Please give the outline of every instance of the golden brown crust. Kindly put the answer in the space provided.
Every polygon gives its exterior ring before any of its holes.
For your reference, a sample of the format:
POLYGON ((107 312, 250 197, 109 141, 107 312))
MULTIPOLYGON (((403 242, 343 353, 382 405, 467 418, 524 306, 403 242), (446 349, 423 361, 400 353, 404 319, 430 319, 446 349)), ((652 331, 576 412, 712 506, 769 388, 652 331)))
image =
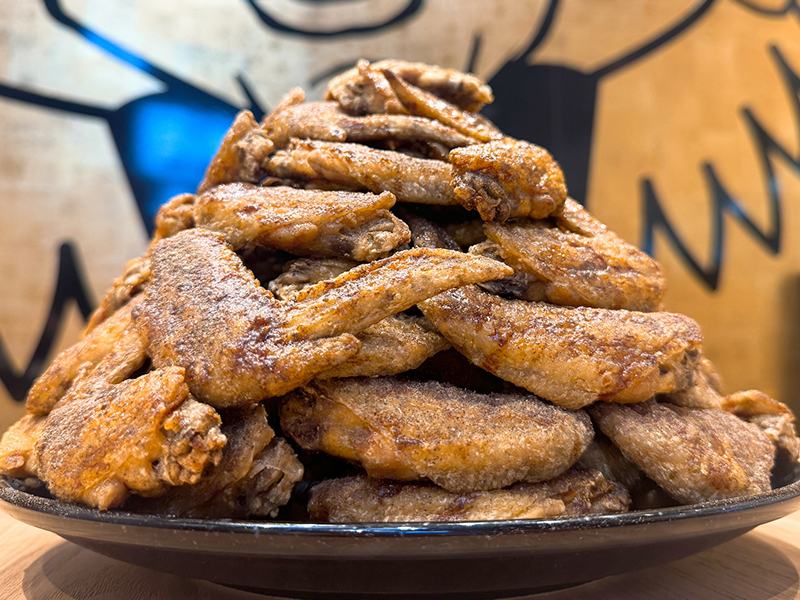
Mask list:
POLYGON ((38 477, 38 460, 35 450, 35 446, 41 436, 46 420, 46 415, 39 415, 27 414, 11 426, 0 439, 0 475, 22 479, 33 477, 38 477))
POLYGON ((541 481, 560 475, 576 461, 592 439, 593 430, 585 413, 559 409, 531 395, 515 394, 480 394, 437 382, 421 382, 386 377, 316 381, 284 398, 281 408, 281 427, 305 449, 319 451, 359 462, 372 477, 405 480, 426 478, 453 492, 499 489, 518 481, 541 481))
POLYGON ((263 162, 274 149, 274 145, 259 127, 251 111, 242 111, 237 116, 230 129, 227 133, 217 153, 209 165, 202 181, 198 187, 197 194, 202 193, 219 184, 244 181, 254 183, 259 181, 264 176, 263 162))
POLYGON ((391 193, 401 202, 442 205, 456 205, 457 201, 450 186, 451 168, 449 164, 438 160, 411 157, 397 152, 375 149, 360 144, 293 140, 286 149, 280 150, 269 159, 266 167, 269 174, 275 177, 318 185, 323 188, 334 186, 344 189, 391 193))
POLYGON ((779 451, 783 453, 791 462, 796 462, 800 456, 800 439, 798 439, 794 424, 795 418, 791 410, 783 403, 758 390, 746 390, 727 395, 721 402, 722 409, 731 413, 738 417, 756 425, 763 430, 779 451))
MULTIPOLYGON (((533 299, 535 295, 542 294, 544 300, 554 304, 631 310, 647 312, 660 310, 666 285, 660 265, 646 254, 624 241, 597 222, 591 235, 577 233, 560 225, 561 218, 554 223, 538 220, 522 219, 506 223, 486 223, 483 228, 489 240, 489 248, 482 248, 498 255, 518 272, 532 276, 527 288, 522 290, 524 299, 533 299)), ((595 220, 579 205, 568 198, 565 210, 568 214, 583 213, 586 220, 595 220)))
POLYGON ((288 392, 354 355, 361 345, 353 335, 388 316, 406 309, 425 298, 453 286, 507 274, 508 267, 496 262, 446 250, 414 249, 356 267, 333 280, 306 287, 293 302, 281 303, 262 287, 220 235, 200 229, 184 231, 155 245, 152 254, 152 281, 135 316, 149 339, 149 351, 155 366, 179 365, 185 367, 187 383, 195 396, 217 407, 239 406, 288 392))
POLYGON ((483 220, 500 222, 519 217, 545 218, 561 210, 567 197, 567 193, 563 174, 559 166, 547 151, 540 147, 529 143, 505 138, 506 139, 452 150, 449 159, 453 167, 452 185, 456 198, 468 210, 477 210, 483 220))
POLYGON ((114 385, 99 382, 74 391, 51 411, 36 447, 40 477, 56 497, 103 509, 119 506, 131 492, 142 495, 160 495, 169 485, 196 482, 206 464, 218 461, 225 438, 219 432, 219 418, 209 406, 203 411, 199 422, 170 421, 170 417, 189 397, 182 369, 173 367, 154 371, 139 378, 114 385), (172 449, 173 439, 187 436, 202 449, 198 452, 177 445, 172 449), (181 427, 190 427, 192 434, 179 434, 181 427), (169 463, 187 458, 174 468, 169 463), (180 449, 177 455, 171 454, 173 449, 180 449))
POLYGON ((226 240, 235 250, 253 243, 303 256, 334 257, 341 256, 361 261, 373 260, 387 255, 395 248, 410 241, 410 234, 406 225, 389 212, 396 199, 388 191, 378 194, 351 192, 305 190, 282 186, 274 187, 262 187, 249 184, 235 183, 216 187, 198 198, 195 210, 195 217, 199 227, 224 234, 226 240))
POLYGON ((538 483, 519 483, 505 489, 468 493, 453 493, 428 483, 406 482, 402 483, 356 476, 324 481, 310 491, 309 512, 313 520, 327 522, 401 522, 438 521, 481 521, 515 519, 532 519, 604 513, 624 512, 630 504, 630 497, 624 488, 605 479, 599 471, 573 469, 555 479, 538 483))
POLYGON ((547 304, 503 299, 472 286, 451 290, 419 304, 422 311, 448 340, 473 363, 502 378, 566 408, 576 409, 600 399, 612 402, 640 402, 654 395, 684 389, 689 386, 702 339, 699 326, 686 316, 672 313, 643 313, 582 307, 564 307, 547 304))
POLYGON ((593 419, 625 456, 678 501, 688 503, 747 495, 770 490, 770 474, 773 464, 774 449, 766 435, 757 427, 723 411, 710 409, 692 409, 651 401, 627 405, 599 403, 589 409, 593 419))
POLYGON ((48 414, 59 400, 63 398, 77 380, 91 374, 102 365, 102 370, 105 380, 110 383, 118 383, 133 373, 143 364, 146 357, 146 341, 132 319, 132 310, 141 301, 141 295, 135 298, 89 332, 84 339, 61 352, 53 361, 48 368, 34 383, 27 397, 26 404, 27 411, 32 414, 48 414))

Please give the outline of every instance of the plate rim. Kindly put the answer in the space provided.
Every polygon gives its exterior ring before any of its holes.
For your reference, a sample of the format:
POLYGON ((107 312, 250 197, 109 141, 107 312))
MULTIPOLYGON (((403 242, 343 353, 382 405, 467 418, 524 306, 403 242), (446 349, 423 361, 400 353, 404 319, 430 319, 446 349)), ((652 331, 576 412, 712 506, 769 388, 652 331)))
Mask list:
POLYGON ((774 506, 800 497, 800 471, 792 482, 778 488, 752 495, 707 501, 695 504, 633 511, 622 513, 507 520, 434 522, 430 521, 384 523, 312 523, 292 521, 193 518, 133 513, 122 510, 103 511, 36 494, 20 489, 13 484, 14 479, 0 475, 0 508, 10 514, 15 508, 53 517, 65 518, 73 521, 132 527, 203 532, 324 537, 367 535, 371 538, 495 535, 518 533, 569 531, 593 529, 612 529, 676 521, 686 521, 722 514, 727 514, 774 506), (10 512, 6 506, 14 507, 10 512))

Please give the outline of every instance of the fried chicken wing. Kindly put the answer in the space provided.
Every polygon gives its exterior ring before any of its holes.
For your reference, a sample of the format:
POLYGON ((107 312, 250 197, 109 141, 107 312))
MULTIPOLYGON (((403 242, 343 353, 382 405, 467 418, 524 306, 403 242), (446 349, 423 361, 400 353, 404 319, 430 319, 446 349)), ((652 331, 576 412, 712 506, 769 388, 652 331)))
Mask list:
POLYGON ((371 477, 403 480, 428 479, 454 493, 501 488, 521 480, 533 482, 549 479, 566 471, 585 450, 594 435, 587 414, 557 408, 531 395, 513 394, 480 394, 441 383, 404 380, 393 378, 353 378, 317 381, 286 396, 280 405, 281 428, 304 449, 324 452, 361 463, 371 477))
POLYGON ((795 418, 791 410, 783 403, 758 390, 746 390, 727 395, 721 402, 723 410, 727 411, 748 422, 756 425, 763 430, 778 450, 783 453, 790 461, 795 462, 800 456, 800 441, 797 436, 794 424, 795 418))
POLYGON ((288 106, 284 110, 273 112, 265 129, 269 137, 278 148, 283 148, 294 138, 336 142, 355 142, 360 143, 382 141, 388 141, 394 144, 411 143, 415 142, 437 144, 449 149, 478 143, 473 139, 460 133, 454 129, 436 121, 415 116, 392 114, 372 114, 361 116, 351 116, 344 112, 337 102, 314 102, 288 106))
POLYGON ((419 303, 423 313, 452 344, 473 363, 560 406, 576 409, 600 399, 612 402, 637 402, 658 394, 688 388, 702 339, 700 329, 694 321, 682 315, 670 313, 644 313, 581 307, 567 307, 517 300, 506 300, 471 286, 449 291, 419 303))
POLYGON ((407 243, 410 238, 408 227, 387 210, 395 204, 395 197, 390 193, 377 194, 350 192, 304 190, 287 187, 262 187, 240 183, 219 186, 198 197, 195 210, 195 218, 199 227, 222 233, 235 250, 252 243, 278 249, 302 256, 345 257, 360 261, 367 261, 385 256, 398 246, 407 243))
POLYGON ((259 126, 253 115, 250 111, 242 111, 238 115, 222 142, 221 146, 209 165, 202 181, 198 187, 197 194, 202 193, 219 184, 234 182, 244 182, 257 183, 264 175, 263 164, 268 155, 274 150, 274 145, 259 126))
POLYGON ((696 362, 691 386, 686 389, 660 395, 657 400, 688 408, 723 409, 724 398, 721 394, 721 381, 714 365, 705 357, 701 355, 700 359, 696 362))
POLYGON ((178 365, 186 368, 186 379, 193 394, 216 407, 239 406, 286 393, 356 354, 360 346, 353 334, 440 291, 473 280, 507 275, 507 267, 495 261, 474 262, 467 255, 441 250, 412 250, 354 268, 335 279, 305 288, 293 303, 281 303, 261 286, 219 234, 194 228, 155 244, 152 255, 152 280, 136 318, 146 333, 154 366, 178 365))
POLYGON ((572 469, 566 473, 549 481, 537 483, 518 483, 504 489, 467 493, 452 493, 430 483, 398 482, 374 479, 361 475, 323 481, 310 490, 309 508, 310 517, 315 521, 340 523, 369 522, 485 521, 512 519, 531 519, 625 512, 630 504, 630 497, 622 486, 606 480, 599 471, 572 469))
POLYGON ((114 385, 91 378, 74 390, 50 412, 36 446, 39 476, 56 497, 103 509, 119 506, 131 492, 145 496, 162 494, 168 486, 197 482, 205 466, 219 461, 225 440, 219 429, 220 419, 214 410, 193 400, 184 381, 184 370, 177 367, 169 367, 114 385))
POLYGON ((126 507, 134 511, 197 518, 242 518, 260 516, 274 516, 278 508, 287 503, 295 483, 302 479, 303 468, 291 448, 284 440, 275 437, 274 431, 268 425, 266 412, 260 404, 225 412, 222 433, 228 440, 218 464, 209 468, 198 483, 172 488, 162 497, 140 500, 126 507))
POLYGON ((159 208, 155 218, 155 227, 154 240, 159 240, 177 233, 185 229, 189 229, 195 227, 195 211, 196 195, 192 194, 181 194, 172 198, 159 208))
POLYGON ((394 60, 381 61, 371 64, 367 61, 361 59, 354 68, 344 72, 331 80, 328 85, 325 96, 325 100, 336 100, 346 112, 355 115, 388 113, 403 114, 405 110, 386 78, 383 71, 388 70, 404 80, 466 111, 477 112, 486 104, 494 101, 490 87, 478 77, 453 70, 431 65, 394 60))
POLYGON ((118 383, 136 371, 146 360, 146 341, 132 321, 132 311, 142 297, 138 296, 90 331, 83 340, 61 352, 53 361, 47 369, 34 383, 27 396, 26 409, 31 414, 48 414, 59 400, 65 396, 77 379, 89 375, 102 362, 105 381, 109 383, 118 383))
POLYGON ((482 142, 504 138, 503 134, 485 118, 478 114, 465 111, 433 94, 407 82, 391 70, 384 68, 381 72, 404 109, 413 115, 417 115, 438 121, 465 135, 482 142))
POLYGON ((673 497, 684 504, 759 493, 770 489, 770 474, 773 464, 774 449, 766 434, 757 427, 723 411, 710 409, 693 409, 650 401, 627 405, 599 403, 589 408, 593 419, 624 455, 673 497))
POLYGON ((142 292, 149 281, 150 273, 150 267, 149 254, 129 261, 126 265, 122 275, 113 282, 112 286, 103 298, 97 308, 92 314, 83 333, 83 338, 87 337, 96 327, 142 292))
POLYGON ((401 202, 442 205, 458 205, 450 185, 451 169, 450 164, 437 160, 417 158, 396 152, 371 148, 360 144, 294 140, 285 149, 277 151, 269 160, 266 167, 269 174, 279 178, 296 180, 328 187, 336 184, 344 189, 391 193, 401 202))
POLYGON ((560 210, 565 202, 567 195, 563 174, 559 166, 547 151, 540 147, 526 142, 507 139, 456 149, 450 152, 449 160, 453 167, 452 176, 452 185, 456 198, 468 210, 477 210, 483 220, 500 222, 519 217, 545 218, 560 210))
POLYGON ((35 449, 36 444, 41 436, 47 417, 43 415, 26 414, 9 428, 0 439, 0 475, 21 479, 38 477, 38 461, 35 449))
MULTIPOLYGON (((423 316, 398 314, 386 318, 356 334, 361 346, 358 353, 341 364, 319 375, 318 378, 395 375, 417 368, 429 357, 450 347, 449 343, 423 316)), ((323 281, 333 279, 357 265, 347 259, 298 259, 290 263, 283 274, 269 283, 269 290, 280 300, 294 300, 305 287, 323 281)))
MULTIPOLYGON (((546 221, 523 219, 507 223, 485 223, 484 230, 492 246, 488 249, 517 271, 532 276, 531 291, 525 291, 523 298, 529 299, 541 292, 547 302, 562 305, 634 310, 646 312, 659 310, 665 289, 665 281, 659 264, 645 253, 625 242, 596 221, 595 233, 587 236, 546 221)), ((585 213, 586 219, 592 219, 580 205, 570 199, 565 205, 564 213, 585 213)))

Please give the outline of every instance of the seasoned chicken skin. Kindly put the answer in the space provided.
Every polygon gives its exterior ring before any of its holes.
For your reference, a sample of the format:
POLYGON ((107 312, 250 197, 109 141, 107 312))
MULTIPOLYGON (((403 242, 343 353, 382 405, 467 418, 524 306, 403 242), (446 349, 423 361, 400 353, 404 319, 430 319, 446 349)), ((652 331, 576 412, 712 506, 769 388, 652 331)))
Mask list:
POLYGON ((370 191, 375 193, 390 192, 400 202, 441 205, 458 205, 450 185, 451 169, 450 164, 437 160, 418 158, 391 151, 374 149, 360 144, 297 140, 293 140, 285 149, 277 151, 267 162, 267 172, 274 177, 316 185, 324 189, 337 186, 341 189, 370 191))
POLYGON ((536 292, 524 294, 523 299, 545 300, 554 304, 631 310, 647 312, 660 309, 665 288, 665 281, 659 264, 645 253, 625 242, 592 217, 575 201, 567 199, 562 215, 553 222, 524 219, 506 223, 486 223, 483 228, 489 240, 491 253, 498 256, 517 271, 532 276, 532 287, 542 292, 540 298, 536 292), (579 221, 584 225, 579 232, 563 223, 579 221))
POLYGON ((467 210, 477 210, 483 220, 501 222, 518 217, 545 218, 560 210, 567 197, 567 193, 563 174, 559 166, 547 151, 540 147, 526 142, 507 139, 456 149, 450 152, 449 160, 453 167, 452 185, 456 198, 467 210))
POLYGON ((197 482, 206 466, 219 461, 225 440, 219 429, 220 419, 214 410, 193 400, 184 381, 184 369, 169 366, 118 384, 112 384, 90 378, 80 384, 50 412, 36 446, 39 476, 58 498, 104 509, 117 507, 132 493, 147 496, 163 494, 169 486, 197 482))
POLYGON ((343 111, 337 102, 312 102, 288 106, 283 110, 273 112, 266 128, 267 135, 277 148, 283 148, 294 138, 336 142, 352 142, 359 143, 388 141, 394 145, 418 143, 440 145, 448 150, 477 143, 477 141, 439 122, 416 116, 393 114, 372 114, 361 116, 352 116, 343 111))
POLYGON ((472 261, 468 255, 448 251, 419 249, 400 252, 389 258, 359 266, 332 280, 305 288, 293 303, 281 303, 262 287, 220 235, 200 229, 184 231, 155 245, 152 254, 152 279, 136 317, 149 339, 148 349, 155 366, 179 365, 186 369, 186 380, 194 396, 217 407, 241 406, 288 392, 356 354, 361 346, 353 334, 446 288, 507 274, 507 266, 486 259, 472 261))
POLYGON ((40 415, 26 414, 9 428, 0 439, 0 475, 21 479, 38 477, 38 462, 35 447, 40 437, 46 421, 46 415, 40 415))
POLYGON ((312 488, 308 507, 311 518, 316 521, 341 523, 372 522, 482 521, 516 519, 531 519, 625 512, 630 504, 629 494, 623 487, 607 480, 598 470, 572 469, 555 479, 538 483, 518 483, 504 489, 466 493, 454 493, 429 483, 419 482, 399 482, 375 479, 362 475, 324 481, 312 488))
POLYGON ((367 261, 386 256, 395 248, 410 241, 410 233, 406 225, 389 212, 396 200, 390 192, 379 194, 295 189, 288 187, 263 187, 240 183, 219 186, 198 197, 195 208, 196 226, 224 234, 226 241, 236 249, 255 244, 286 251, 297 255, 325 257, 344 257, 359 261, 367 261))
POLYGON ((566 471, 585 450, 594 434, 587 416, 582 412, 565 411, 530 395, 514 394, 480 394, 445 384, 386 378, 356 378, 317 381, 286 396, 281 403, 281 428, 305 449, 324 452, 361 463, 371 477, 405 480, 426 478, 454 493, 501 488, 522 480, 533 482, 550 479, 566 471))
POLYGON ((171 488, 165 495, 155 499, 140 500, 130 507, 135 511, 198 518, 237 518, 274 516, 278 508, 288 502, 295 483, 302 479, 303 468, 293 451, 284 440, 277 438, 268 424, 266 413, 262 405, 253 405, 225 412, 222 433, 228 439, 219 463, 209 468, 198 483, 171 488))
MULTIPOLYGON (((362 346, 356 354, 339 365, 321 374, 317 378, 394 375, 417 368, 429 357, 451 346, 427 319, 418 315, 397 314, 387 317, 355 335, 362 346)), ((355 266, 354 262, 343 259, 298 259, 288 264, 284 273, 269 283, 269 290, 280 300, 294 300, 302 289, 318 282, 333 279, 355 266)))
POLYGON ((754 424, 763 430, 779 451, 783 452, 789 460, 795 462, 800 456, 800 440, 797 436, 794 423, 795 417, 791 410, 783 403, 758 390, 748 390, 736 392, 727 396, 721 401, 722 409, 729 412, 746 421, 754 424))
POLYGON ((348 113, 357 115, 371 113, 402 112, 399 101, 392 93, 388 83, 383 76, 383 71, 387 69, 402 79, 447 101, 466 111, 477 112, 486 104, 494 100, 491 89, 483 80, 473 75, 432 65, 395 60, 386 60, 370 64, 367 60, 360 60, 356 67, 340 74, 329 82, 325 96, 325 100, 336 100, 348 113))
POLYGON ((627 458, 677 500, 684 503, 692 503, 764 492, 770 489, 770 474, 773 464, 774 449, 767 435, 757 426, 746 422, 726 412, 712 409, 693 409, 650 401, 627 405, 599 403, 589 408, 593 420, 627 458))
POLYGON ((203 180, 199 186, 197 192, 201 193, 219 184, 234 182, 242 182, 257 183, 264 175, 263 164, 268 156, 274 149, 274 144, 261 129, 250 111, 242 111, 237 116, 233 124, 223 140, 217 153, 209 165, 203 180))
POLYGON ((136 371, 146 360, 146 341, 132 320, 132 311, 141 299, 141 294, 91 330, 84 339, 61 352, 53 361, 45 372, 37 379, 29 392, 26 402, 26 408, 29 413, 40 415, 49 413, 59 400, 65 396, 78 378, 87 376, 102 362, 103 378, 109 383, 118 383, 136 371))
POLYGON ((565 408, 576 409, 600 399, 612 402, 640 402, 660 393, 667 393, 689 387, 702 340, 700 329, 694 321, 682 315, 671 313, 644 313, 593 308, 556 306, 544 303, 502 299, 472 286, 466 286, 437 295, 419 304, 424 314, 454 346, 473 363, 502 378, 565 408))

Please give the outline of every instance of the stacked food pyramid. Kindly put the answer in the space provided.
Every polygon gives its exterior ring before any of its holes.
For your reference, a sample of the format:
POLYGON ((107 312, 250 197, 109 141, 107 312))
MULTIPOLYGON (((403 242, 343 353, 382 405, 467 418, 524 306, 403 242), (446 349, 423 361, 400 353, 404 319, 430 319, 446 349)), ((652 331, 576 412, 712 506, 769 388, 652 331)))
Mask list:
POLYGON ((724 396, 713 366, 702 354, 700 328, 690 318, 662 310, 663 276, 656 261, 616 236, 568 196, 563 174, 547 150, 506 136, 477 112, 493 97, 487 85, 475 76, 428 65, 391 60, 359 65, 330 81, 324 102, 306 102, 302 90, 292 90, 259 125, 248 111, 238 115, 196 192, 171 199, 158 214, 154 238, 145 255, 129 263, 92 317, 82 340, 59 355, 29 392, 26 415, 0 441, 0 473, 21 486, 92 507, 195 517, 273 517, 345 522, 515 519, 616 512, 657 504, 691 503, 766 492, 777 469, 796 463, 800 447, 788 407, 755 390, 724 396))

